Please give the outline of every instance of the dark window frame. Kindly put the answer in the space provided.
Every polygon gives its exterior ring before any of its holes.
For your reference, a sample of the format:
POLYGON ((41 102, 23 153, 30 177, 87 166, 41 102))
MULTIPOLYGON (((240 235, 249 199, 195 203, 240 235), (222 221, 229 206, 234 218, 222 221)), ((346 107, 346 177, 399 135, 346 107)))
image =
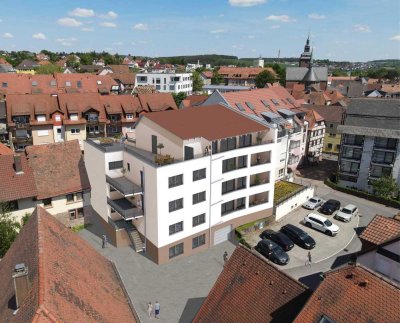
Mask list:
POLYGON ((204 202, 206 199, 206 191, 201 191, 203 192, 199 192, 192 195, 192 203, 193 205, 196 204, 204 202))
POLYGON ((197 226, 205 223, 205 213, 198 215, 193 217, 192 220, 192 227, 196 227, 197 226))
POLYGON ((181 198, 171 201, 169 201, 169 213, 179 210, 183 208, 183 198, 181 198))
POLYGON ((206 168, 201 168, 203 169, 200 169, 193 171, 193 181, 196 181, 201 180, 206 178, 206 168))
POLYGON ((122 169, 123 167, 123 160, 118 160, 120 161, 113 161, 108 163, 109 170, 122 169))
POLYGON ((169 225, 169 236, 170 236, 183 231, 184 229, 184 222, 182 221, 175 223, 171 225, 169 225))
POLYGON ((168 178, 168 188, 173 188, 178 186, 183 185, 183 174, 179 174, 179 175, 172 176, 168 178))
POLYGON ((176 257, 184 253, 184 244, 183 242, 169 248, 169 259, 176 257))
POLYGON ((206 239, 205 234, 202 234, 198 236, 193 238, 192 241, 192 249, 194 249, 200 247, 206 243, 206 239))

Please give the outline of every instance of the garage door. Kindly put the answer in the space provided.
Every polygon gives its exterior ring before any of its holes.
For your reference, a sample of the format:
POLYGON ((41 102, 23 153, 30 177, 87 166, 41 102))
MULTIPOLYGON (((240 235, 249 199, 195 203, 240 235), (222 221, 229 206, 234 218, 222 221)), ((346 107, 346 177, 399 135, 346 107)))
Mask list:
POLYGON ((228 240, 230 236, 230 234, 232 230, 232 226, 230 225, 225 227, 224 227, 214 232, 214 245, 216 245, 223 242, 228 240))

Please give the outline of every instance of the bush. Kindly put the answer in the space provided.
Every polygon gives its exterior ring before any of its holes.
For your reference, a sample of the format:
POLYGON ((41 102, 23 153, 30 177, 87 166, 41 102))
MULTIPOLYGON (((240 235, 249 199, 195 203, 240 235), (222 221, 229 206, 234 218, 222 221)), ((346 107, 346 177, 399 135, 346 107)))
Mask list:
POLYGON ((400 201, 398 200, 387 198, 382 197, 371 194, 367 192, 349 188, 339 186, 331 181, 330 179, 326 179, 324 182, 326 185, 333 189, 365 199, 388 206, 400 209, 400 201))

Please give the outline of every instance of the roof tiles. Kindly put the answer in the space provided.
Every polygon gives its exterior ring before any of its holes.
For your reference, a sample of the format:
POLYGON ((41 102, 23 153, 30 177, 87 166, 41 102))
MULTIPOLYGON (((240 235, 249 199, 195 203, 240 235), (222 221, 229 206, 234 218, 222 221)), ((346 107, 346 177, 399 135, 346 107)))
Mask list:
POLYGON ((380 215, 376 215, 361 234, 359 237, 360 239, 375 245, 381 244, 399 235, 400 235, 400 221, 394 218, 390 218, 380 215))

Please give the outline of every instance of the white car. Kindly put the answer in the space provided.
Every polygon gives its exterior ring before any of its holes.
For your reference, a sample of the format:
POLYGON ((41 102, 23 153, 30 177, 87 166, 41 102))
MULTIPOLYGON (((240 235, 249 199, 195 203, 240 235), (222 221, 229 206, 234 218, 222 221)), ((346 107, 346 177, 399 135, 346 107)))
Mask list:
POLYGON ((336 236, 339 231, 340 230, 338 226, 334 224, 329 220, 321 215, 311 213, 305 217, 304 220, 304 224, 308 227, 316 229, 325 233, 331 236, 336 236))
POLYGON ((353 216, 357 216, 358 214, 358 208, 354 205, 350 204, 344 207, 335 214, 334 218, 345 222, 349 222, 351 221, 353 216))
POLYGON ((323 204, 323 200, 319 197, 317 196, 313 196, 315 197, 310 198, 307 202, 303 204, 303 207, 310 210, 313 210, 317 208, 323 204))

